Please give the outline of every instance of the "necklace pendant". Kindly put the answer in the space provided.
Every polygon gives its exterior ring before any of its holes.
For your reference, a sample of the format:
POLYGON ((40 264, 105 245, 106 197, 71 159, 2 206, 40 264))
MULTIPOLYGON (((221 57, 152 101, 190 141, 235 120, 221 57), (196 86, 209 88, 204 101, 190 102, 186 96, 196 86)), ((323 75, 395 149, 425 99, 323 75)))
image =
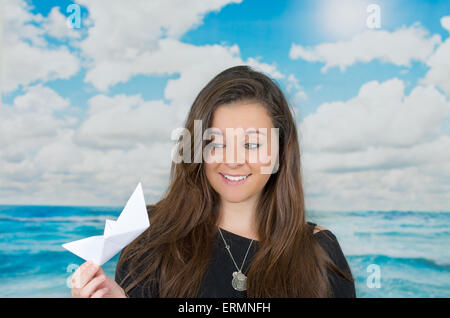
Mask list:
POLYGON ((245 291, 246 289, 246 285, 247 277, 240 271, 238 272, 234 271, 233 274, 232 285, 235 290, 241 291, 245 291))

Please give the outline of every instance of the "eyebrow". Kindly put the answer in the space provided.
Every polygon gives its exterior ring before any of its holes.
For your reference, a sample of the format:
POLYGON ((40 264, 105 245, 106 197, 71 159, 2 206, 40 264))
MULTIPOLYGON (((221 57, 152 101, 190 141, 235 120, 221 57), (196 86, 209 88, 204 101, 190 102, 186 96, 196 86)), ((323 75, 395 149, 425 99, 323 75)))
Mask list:
MULTIPOLYGON (((251 134, 258 134, 267 135, 263 132, 255 129, 248 129, 245 133, 246 135, 251 134)), ((211 133, 220 134, 218 135, 223 135, 222 131, 218 129, 211 128, 211 133)))

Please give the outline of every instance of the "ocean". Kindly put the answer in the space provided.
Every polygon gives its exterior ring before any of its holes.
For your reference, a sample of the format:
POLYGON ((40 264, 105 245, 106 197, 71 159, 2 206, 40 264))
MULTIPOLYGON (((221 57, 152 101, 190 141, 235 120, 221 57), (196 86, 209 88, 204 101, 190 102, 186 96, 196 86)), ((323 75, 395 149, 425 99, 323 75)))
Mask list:
MULTIPOLYGON (((349 212, 325 212, 313 211, 308 213, 307 220, 318 224, 330 230, 335 234, 348 261, 355 280, 357 297, 450 297, 450 213, 446 212, 371 211, 349 212)), ((106 219, 116 219, 123 208, 95 207, 27 206, 0 206, 0 297, 71 297, 68 281, 72 273, 85 261, 60 247, 61 244, 89 236, 102 234, 106 219)), ((113 278, 118 255, 102 266, 105 273, 113 278)))

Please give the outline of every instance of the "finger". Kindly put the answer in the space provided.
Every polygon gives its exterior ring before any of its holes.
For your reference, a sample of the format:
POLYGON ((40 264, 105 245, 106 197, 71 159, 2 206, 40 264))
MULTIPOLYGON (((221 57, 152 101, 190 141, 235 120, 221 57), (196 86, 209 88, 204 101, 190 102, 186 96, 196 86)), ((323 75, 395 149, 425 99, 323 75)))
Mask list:
POLYGON ((108 291, 108 288, 98 289, 94 294, 91 294, 93 295, 89 298, 101 298, 105 296, 108 291))
POLYGON ((98 268, 94 276, 94 277, 102 275, 106 275, 105 274, 103 270, 99 265, 98 268))
POLYGON ((79 286, 76 287, 78 288, 84 288, 84 287, 94 276, 98 270, 99 268, 99 266, 93 263, 91 263, 84 267, 83 269, 80 273, 79 282, 79 286))
POLYGON ((87 261, 80 266, 79 266, 77 270, 73 273, 71 281, 71 287, 75 289, 78 289, 82 287, 81 280, 82 274, 84 270, 88 268, 88 266, 92 263, 87 261))
POLYGON ((90 297, 94 292, 96 292, 99 287, 105 280, 106 276, 102 275, 94 278, 82 288, 80 292, 80 296, 86 298, 90 297))

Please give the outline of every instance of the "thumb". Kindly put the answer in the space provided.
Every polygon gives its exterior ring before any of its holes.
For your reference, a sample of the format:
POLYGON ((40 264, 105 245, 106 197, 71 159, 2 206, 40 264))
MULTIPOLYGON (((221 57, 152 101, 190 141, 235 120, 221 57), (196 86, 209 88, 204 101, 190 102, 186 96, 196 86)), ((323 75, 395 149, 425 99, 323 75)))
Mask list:
POLYGON ((103 275, 105 274, 101 266, 97 265, 96 265, 98 268, 94 276, 95 277, 99 276, 103 274, 103 275))

